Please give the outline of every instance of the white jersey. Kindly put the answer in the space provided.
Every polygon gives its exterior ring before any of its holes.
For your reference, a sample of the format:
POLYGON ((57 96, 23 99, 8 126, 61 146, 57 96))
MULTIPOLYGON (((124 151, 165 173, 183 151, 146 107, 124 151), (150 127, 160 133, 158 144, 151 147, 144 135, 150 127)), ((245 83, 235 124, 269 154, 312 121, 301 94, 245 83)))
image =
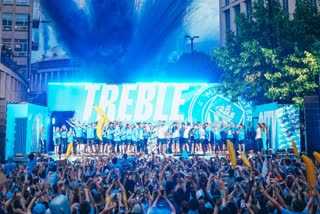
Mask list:
MULTIPOLYGON (((180 130, 178 127, 173 131, 172 136, 172 138, 179 138, 180 136, 180 130)), ((172 127, 172 129, 173 129, 173 128, 172 127)))
POLYGON ((187 126, 184 131, 183 138, 189 138, 189 133, 191 129, 191 126, 187 126))
POLYGON ((165 126, 160 126, 158 129, 158 138, 161 139, 165 139, 166 137, 167 127, 165 126))
POLYGON ((200 139, 205 139, 205 131, 202 127, 198 129, 200 130, 199 131, 200 139))
POLYGON ((256 131, 256 135, 255 139, 261 139, 262 137, 261 132, 261 128, 258 127, 256 131))

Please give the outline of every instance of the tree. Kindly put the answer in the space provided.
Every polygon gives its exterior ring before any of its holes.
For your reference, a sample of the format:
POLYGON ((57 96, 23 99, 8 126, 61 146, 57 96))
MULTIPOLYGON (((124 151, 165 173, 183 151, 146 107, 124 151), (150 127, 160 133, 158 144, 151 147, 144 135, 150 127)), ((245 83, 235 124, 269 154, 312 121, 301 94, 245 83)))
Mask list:
POLYGON ((239 97, 254 101, 256 104, 274 101, 281 103, 293 103, 299 105, 303 103, 303 96, 317 94, 319 65, 318 65, 320 33, 320 16, 307 0, 297 0, 295 13, 291 16, 281 6, 279 0, 268 0, 263 4, 259 3, 255 3, 253 9, 253 20, 248 20, 245 14, 241 14, 236 17, 236 23, 238 30, 236 35, 234 32, 227 32, 227 42, 224 46, 214 50, 213 59, 218 67, 223 70, 221 77, 221 85, 218 89, 219 91, 232 96, 235 99, 239 97))
POLYGON ((304 52, 302 56, 298 51, 285 57, 282 61, 275 61, 276 56, 270 50, 266 50, 267 54, 270 58, 270 60, 277 68, 277 72, 272 73, 268 71, 265 76, 270 85, 267 92, 266 91, 266 96, 281 103, 286 102, 290 100, 294 103, 300 106, 303 104, 303 97, 306 95, 316 94, 318 87, 319 63, 317 57, 308 52, 304 52))

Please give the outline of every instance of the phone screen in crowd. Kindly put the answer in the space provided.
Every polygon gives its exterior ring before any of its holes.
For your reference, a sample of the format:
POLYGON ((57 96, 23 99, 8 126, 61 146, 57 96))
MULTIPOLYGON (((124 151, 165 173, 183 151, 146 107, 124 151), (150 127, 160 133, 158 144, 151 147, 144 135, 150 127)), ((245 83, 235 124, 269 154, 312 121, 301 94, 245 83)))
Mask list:
POLYGON ((242 199, 241 202, 241 208, 245 208, 246 205, 245 200, 242 199))

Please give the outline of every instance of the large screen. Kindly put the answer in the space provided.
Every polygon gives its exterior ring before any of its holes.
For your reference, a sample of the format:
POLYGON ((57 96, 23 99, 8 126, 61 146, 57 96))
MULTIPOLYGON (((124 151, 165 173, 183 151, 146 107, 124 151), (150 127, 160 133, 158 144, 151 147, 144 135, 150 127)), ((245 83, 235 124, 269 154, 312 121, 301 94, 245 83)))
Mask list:
POLYGON ((229 98, 217 93, 215 89, 218 84, 188 83, 144 83, 115 85, 103 84, 79 83, 49 83, 48 88, 48 105, 49 111, 74 111, 77 120, 85 122, 91 122, 96 121, 100 118, 92 108, 96 105, 103 109, 111 121, 116 120, 132 122, 152 122, 160 120, 168 121, 211 122, 217 122, 221 121, 228 122, 233 122, 237 124, 249 122, 252 120, 252 111, 251 104, 242 99, 233 104, 229 98))

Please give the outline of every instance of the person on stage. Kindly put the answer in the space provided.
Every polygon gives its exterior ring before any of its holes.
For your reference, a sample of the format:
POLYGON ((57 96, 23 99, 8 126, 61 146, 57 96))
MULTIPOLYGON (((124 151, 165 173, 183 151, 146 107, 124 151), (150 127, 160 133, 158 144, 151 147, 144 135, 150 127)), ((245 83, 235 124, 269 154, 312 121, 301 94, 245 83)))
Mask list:
POLYGON ((166 121, 162 121, 158 127, 158 140, 159 152, 162 153, 166 153, 167 149, 167 138, 166 140, 167 132, 168 128, 166 127, 165 122, 166 121))
POLYGON ((152 154, 156 153, 158 149, 157 146, 157 130, 156 132, 157 128, 153 125, 150 125, 150 136, 148 140, 148 147, 147 145, 148 154, 152 154))
POLYGON ((131 150, 132 148, 131 152, 135 154, 139 151, 137 150, 138 142, 138 125, 136 124, 133 125, 132 134, 132 139, 131 150))
POLYGON ((39 144, 40 148, 40 153, 44 154, 47 153, 47 149, 45 148, 47 147, 46 142, 46 134, 45 129, 43 126, 40 131, 40 140, 39 144))
POLYGON ((121 142, 121 137, 120 133, 121 133, 120 129, 119 124, 118 122, 115 122, 115 128, 113 136, 114 136, 114 151, 115 153, 119 153, 119 146, 121 142))
POLYGON ((185 150, 188 152, 190 152, 190 148, 191 150, 189 143, 190 145, 190 134, 192 127, 191 128, 191 123, 189 122, 188 121, 184 130, 183 136, 183 140, 182 151, 185 150))
POLYGON ((249 121, 247 124, 247 127, 245 128, 246 132, 246 140, 245 140, 247 145, 246 148, 247 150, 251 150, 253 149, 253 145, 255 140, 255 132, 254 128, 249 121))
MULTIPOLYGON (((100 146, 102 142, 103 145, 102 139, 100 142, 100 140, 97 135, 97 126, 98 122, 94 122, 96 123, 93 123, 94 133, 93 149, 93 153, 97 154, 98 153, 100 152, 100 146)), ((102 131, 101 134, 102 136, 102 131)))
POLYGON ((260 123, 258 123, 258 126, 256 130, 256 134, 255 138, 256 144, 255 143, 256 147, 256 151, 257 151, 261 152, 262 148, 263 141, 262 140, 262 127, 260 123))
POLYGON ((138 152, 142 152, 144 147, 144 130, 143 125, 142 123, 138 123, 138 144, 137 146, 138 152))
POLYGON ((202 150, 200 142, 200 132, 199 125, 198 123, 194 123, 194 126, 192 130, 193 134, 192 149, 192 153, 195 154, 200 151, 202 151, 202 150))
POLYGON ((219 153, 220 155, 221 151, 222 145, 222 140, 221 131, 218 125, 218 124, 214 126, 213 130, 214 142, 214 146, 213 151, 219 153))
POLYGON ((265 123, 261 123, 261 131, 262 143, 263 147, 262 145, 264 151, 267 151, 269 147, 268 142, 268 134, 267 130, 266 125, 265 123))
POLYGON ((238 145, 239 150, 240 154, 242 152, 244 155, 245 151, 245 129, 243 125, 244 124, 240 124, 237 131, 238 145))
POLYGON ((171 140, 172 146, 172 153, 176 154, 179 153, 180 153, 180 146, 179 142, 180 136, 180 130, 179 125, 177 120, 176 122, 174 122, 172 127, 171 130, 172 135, 171 133, 172 142, 171 140))
POLYGON ((185 139, 183 139, 185 128, 185 124, 186 123, 182 122, 180 128, 180 133, 179 144, 179 148, 180 152, 182 152, 183 146, 183 140, 185 139))
POLYGON ((199 145, 200 143, 200 148, 202 153, 205 154, 205 148, 206 148, 205 144, 204 140, 205 142, 205 134, 204 125, 200 123, 199 122, 198 128, 199 126, 199 131, 200 141, 199 145))
MULTIPOLYGON (((68 132, 67 133, 67 138, 68 146, 70 143, 74 143, 74 139, 75 135, 74 131, 72 127, 70 127, 68 132)), ((76 148, 73 144, 72 152, 75 156, 76 152, 75 148, 76 148)))
POLYGON ((95 128, 92 123, 89 123, 86 128, 86 150, 85 148, 86 153, 91 153, 95 152, 94 145, 95 147, 94 142, 94 138, 95 128))
POLYGON ((107 126, 103 125, 101 137, 102 137, 102 141, 100 143, 100 153, 102 154, 106 153, 107 140, 107 136, 106 127, 107 126))
POLYGON ((131 149, 132 145, 132 131, 133 133, 132 128, 132 124, 127 124, 127 130, 126 128, 127 136, 127 144, 125 146, 125 153, 132 152, 132 147, 131 149))
POLYGON ((106 151, 108 153, 112 153, 114 150, 114 135, 115 131, 114 124, 115 123, 109 122, 108 126, 106 130, 107 138, 107 145, 104 147, 107 147, 103 150, 106 151))
POLYGON ((229 122, 227 127, 225 131, 226 131, 227 135, 227 137, 226 135, 227 140, 232 141, 230 142, 235 143, 234 140, 234 131, 233 126, 231 122, 229 122))
POLYGON ((220 130, 222 141, 222 149, 223 153, 225 153, 227 148, 226 147, 227 136, 227 132, 228 128, 225 122, 222 121, 220 130))
POLYGON ((60 132, 60 128, 58 127, 53 127, 53 136, 54 148, 54 152, 57 157, 59 154, 59 149, 61 137, 60 132))
POLYGON ((62 125, 61 129, 60 130, 61 139, 60 146, 60 154, 64 154, 66 153, 67 145, 67 133, 68 131, 66 125, 62 125))
POLYGON ((120 148, 120 153, 123 154, 125 153, 125 149, 127 144, 127 125, 129 124, 124 124, 123 126, 121 123, 120 133, 121 137, 119 138, 121 138, 121 142, 119 148, 120 146, 119 150, 120 148))
POLYGON ((83 154, 84 150, 84 129, 85 127, 81 125, 80 121, 74 121, 68 120, 70 121, 65 121, 72 127, 73 127, 75 134, 76 137, 75 140, 73 148, 74 152, 76 151, 80 154, 83 154))
POLYGON ((212 131, 211 132, 211 128, 210 128, 208 123, 205 123, 204 126, 205 135, 204 144, 204 153, 208 152, 210 155, 212 152, 211 143, 210 143, 212 131))

